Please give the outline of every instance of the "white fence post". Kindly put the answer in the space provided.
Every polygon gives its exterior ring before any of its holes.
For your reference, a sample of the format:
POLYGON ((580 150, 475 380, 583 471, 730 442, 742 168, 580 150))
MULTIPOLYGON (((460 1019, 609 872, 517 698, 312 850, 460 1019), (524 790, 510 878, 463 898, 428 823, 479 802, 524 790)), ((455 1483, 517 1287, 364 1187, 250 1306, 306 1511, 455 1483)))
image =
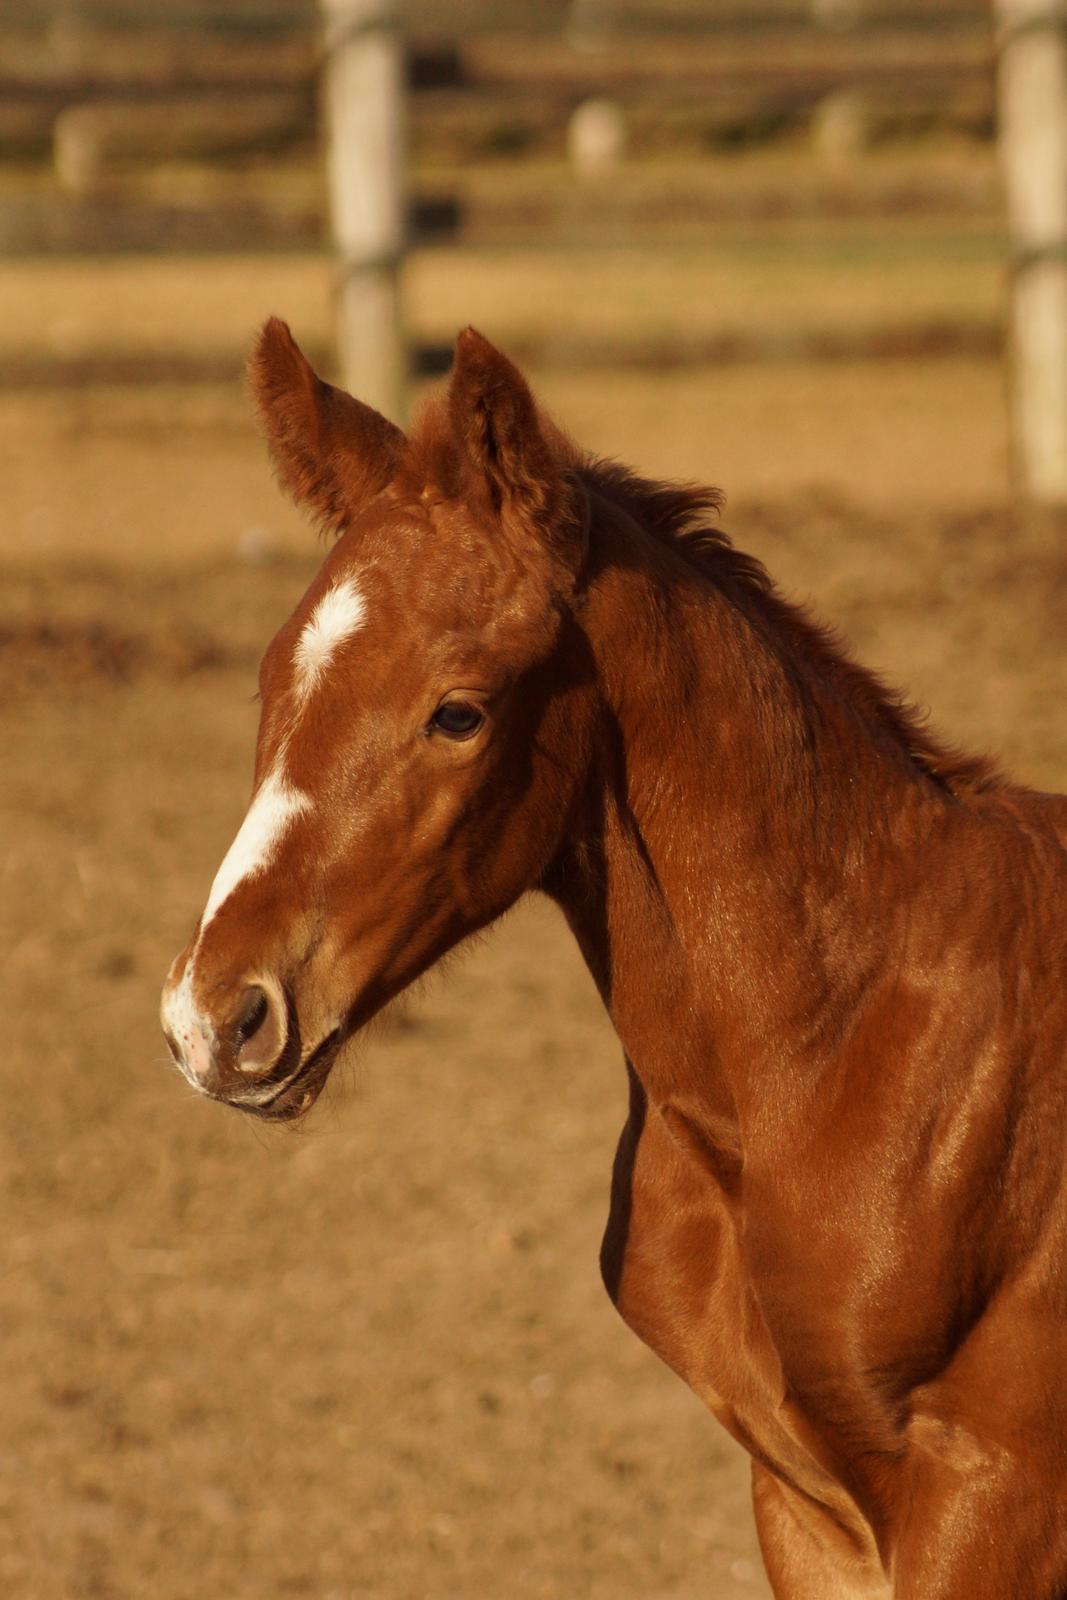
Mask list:
POLYGON ((324 89, 332 231, 339 264, 338 309, 338 350, 344 383, 351 391, 395 421, 403 422, 407 366, 399 303, 399 272, 405 237, 404 130, 404 62, 394 0, 321 0, 325 26, 326 59, 324 89))
POLYGON ((1037 503, 1067 504, 1067 0, 996 0, 996 17, 1000 29, 998 86, 999 140, 1006 187, 1013 256, 1010 395, 1014 461, 1020 488, 1037 503))

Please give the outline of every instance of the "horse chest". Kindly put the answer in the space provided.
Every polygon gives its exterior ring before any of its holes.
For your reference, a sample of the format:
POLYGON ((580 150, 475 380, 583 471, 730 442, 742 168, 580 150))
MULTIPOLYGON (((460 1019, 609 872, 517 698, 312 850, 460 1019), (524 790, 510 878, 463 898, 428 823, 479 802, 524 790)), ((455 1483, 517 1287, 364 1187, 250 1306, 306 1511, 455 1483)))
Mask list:
POLYGON ((752 1289, 740 1245, 736 1205, 724 1187, 709 1179, 706 1167, 691 1161, 657 1114, 644 1112, 625 1129, 617 1157, 611 1211, 601 1256, 605 1282, 626 1325, 687 1383, 751 1455, 815 1500, 832 1507, 841 1522, 861 1528, 864 1520, 833 1471, 832 1455, 789 1399, 790 1385, 752 1289))

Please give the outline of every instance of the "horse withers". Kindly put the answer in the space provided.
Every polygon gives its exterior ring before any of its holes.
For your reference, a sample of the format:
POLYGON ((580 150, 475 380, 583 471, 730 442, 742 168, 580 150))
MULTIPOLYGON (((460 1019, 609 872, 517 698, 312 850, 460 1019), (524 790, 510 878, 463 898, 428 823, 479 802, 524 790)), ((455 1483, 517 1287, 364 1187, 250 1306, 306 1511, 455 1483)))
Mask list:
POLYGON ((251 364, 252 384, 280 482, 336 539, 306 595, 265 652, 252 804, 164 990, 163 1022, 176 1062, 197 1090, 263 1118, 296 1118, 314 1102, 345 1039, 445 952, 535 888, 561 905, 626 1051, 631 1107, 616 1159, 601 1269, 622 1317, 677 1371, 751 1453, 758 1532, 775 1594, 794 1600, 1067 1600, 1067 800, 1031 793, 936 742, 906 705, 852 660, 714 527, 715 492, 655 483, 581 453, 541 414, 516 367, 472 329, 459 336, 450 383, 409 435, 314 374, 281 322, 267 323, 251 364))

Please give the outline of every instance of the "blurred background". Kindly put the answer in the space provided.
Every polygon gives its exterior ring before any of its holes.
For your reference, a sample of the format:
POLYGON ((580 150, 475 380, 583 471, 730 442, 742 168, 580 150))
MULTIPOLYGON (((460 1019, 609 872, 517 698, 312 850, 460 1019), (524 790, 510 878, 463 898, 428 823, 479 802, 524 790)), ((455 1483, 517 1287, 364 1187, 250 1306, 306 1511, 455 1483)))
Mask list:
POLYGON ((620 1053, 563 927, 545 906, 528 905, 360 1041, 306 1130, 270 1134, 192 1097, 169 1067, 155 1018, 159 986, 243 813, 251 778, 256 660, 321 559, 321 547, 276 491, 241 388, 243 357, 262 318, 281 314, 320 366, 399 416, 444 369, 456 328, 472 321, 524 364, 544 404, 579 441, 657 475, 711 480, 727 490, 726 528, 841 629, 863 659, 907 686, 950 738, 996 751, 1028 782, 1067 789, 1067 570, 1057 492, 1029 482, 1010 420, 1012 290, 1026 269, 1063 271, 1056 197, 1044 238, 1024 240, 999 173, 995 20, 977 0, 431 0, 404 8, 292 0, 6 0, 0 18, 0 968, 0 1590, 29 1600, 371 1597, 375 1600, 766 1600, 742 1458, 689 1393, 616 1321, 595 1268, 614 1143, 626 1107, 620 1053))

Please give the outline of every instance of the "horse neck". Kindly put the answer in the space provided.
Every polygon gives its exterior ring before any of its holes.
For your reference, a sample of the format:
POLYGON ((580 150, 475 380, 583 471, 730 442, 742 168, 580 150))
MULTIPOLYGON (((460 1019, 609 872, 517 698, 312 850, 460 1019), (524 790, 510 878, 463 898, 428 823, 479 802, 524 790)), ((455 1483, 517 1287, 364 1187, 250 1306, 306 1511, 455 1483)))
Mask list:
POLYGON ((754 592, 718 589, 683 555, 621 524, 611 529, 612 559, 593 571, 581 620, 597 664, 600 734, 583 813, 548 889, 562 906, 646 1091, 659 1103, 694 1101, 727 1120, 771 1083, 778 1094, 791 1063, 800 1074, 840 1036, 872 973, 881 969, 901 928, 900 905, 917 871, 908 849, 932 811, 946 811, 946 796, 848 694, 813 650, 805 653, 803 629, 782 634, 780 608, 754 592))

